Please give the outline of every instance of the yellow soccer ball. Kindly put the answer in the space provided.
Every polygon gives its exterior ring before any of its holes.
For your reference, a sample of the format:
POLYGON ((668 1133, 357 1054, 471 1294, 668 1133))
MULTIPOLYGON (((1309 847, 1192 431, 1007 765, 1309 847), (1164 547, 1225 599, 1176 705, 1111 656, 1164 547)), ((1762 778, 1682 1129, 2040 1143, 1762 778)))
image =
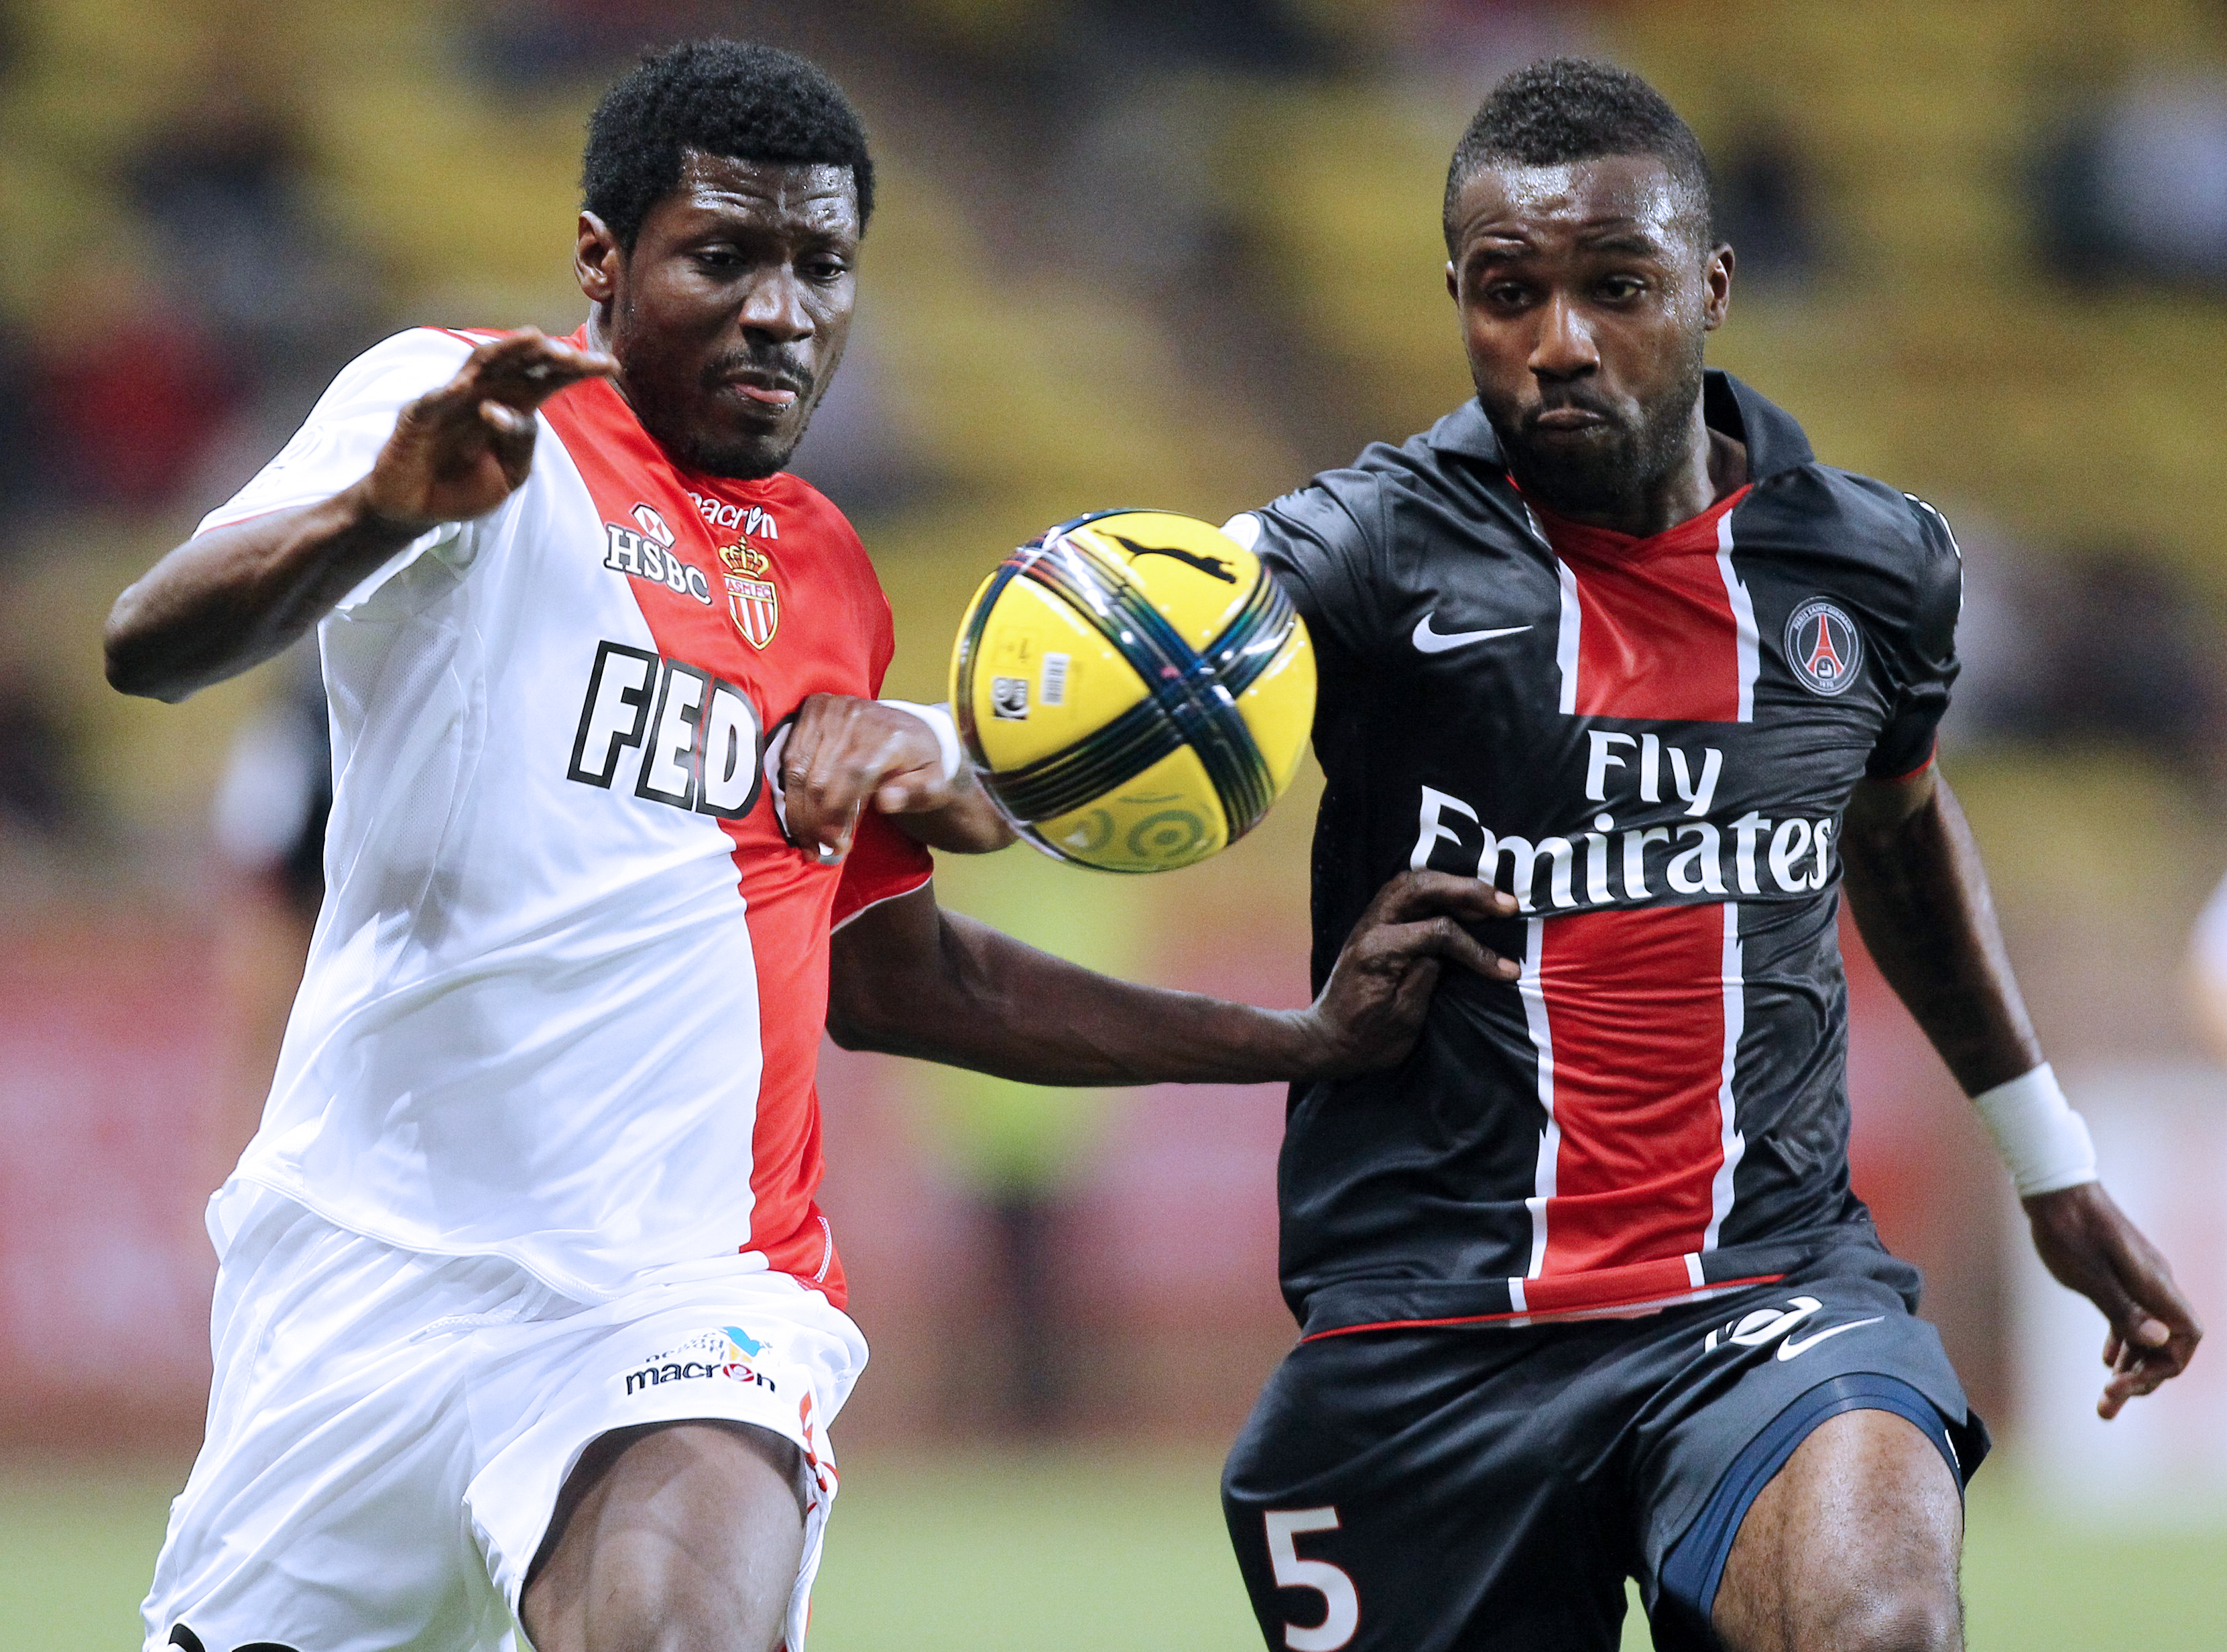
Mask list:
POLYGON ((1008 557, 976 592, 960 629, 951 667, 950 703, 984 787, 1024 837, 1053 856, 1103 870, 1146 873, 1195 864, 1245 834, 1291 781, 1310 733, 1316 692, 1315 660, 1303 622, 1256 556, 1206 522, 1174 513, 1125 509, 1088 515, 1054 527, 1008 557))

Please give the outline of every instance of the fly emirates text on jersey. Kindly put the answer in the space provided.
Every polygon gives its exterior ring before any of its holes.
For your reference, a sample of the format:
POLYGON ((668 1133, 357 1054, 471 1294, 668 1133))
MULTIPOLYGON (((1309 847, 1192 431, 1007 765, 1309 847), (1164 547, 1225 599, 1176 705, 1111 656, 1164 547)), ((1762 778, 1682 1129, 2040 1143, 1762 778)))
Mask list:
POLYGON ((1420 787, 1418 832, 1409 866, 1474 874, 1514 896, 1525 914, 1650 902, 1669 896, 1752 897, 1822 891, 1830 878, 1835 821, 1831 816, 1771 818, 1753 808, 1727 821, 1708 819, 1725 769, 1724 751, 1715 747, 1683 748, 1656 735, 1589 730, 1584 796, 1594 812, 1588 829, 1536 839, 1495 831, 1463 798, 1426 785, 1420 787), (1638 824, 1620 824, 1618 814, 1642 816, 1638 824), (1683 805, 1666 820, 1663 805, 1683 805))

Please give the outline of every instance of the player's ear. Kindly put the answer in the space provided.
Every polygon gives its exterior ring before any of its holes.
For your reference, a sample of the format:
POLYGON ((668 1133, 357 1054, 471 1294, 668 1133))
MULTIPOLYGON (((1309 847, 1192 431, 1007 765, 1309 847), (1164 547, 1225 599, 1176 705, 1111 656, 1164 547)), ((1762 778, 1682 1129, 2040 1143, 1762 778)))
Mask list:
POLYGON ((575 257, 576 276, 584 295, 595 303, 609 303, 615 295, 623 251, 617 238, 597 214, 584 210, 578 216, 575 257))
POLYGON ((1458 306, 1460 301, 1458 276, 1454 262, 1450 258, 1445 265, 1445 278, 1448 293, 1458 306))
POLYGON ((1719 243, 1708 254, 1704 268, 1704 277, 1707 292, 1705 311, 1705 330, 1714 330, 1722 325, 1728 310, 1729 295, 1736 260, 1732 248, 1727 244, 1719 243))

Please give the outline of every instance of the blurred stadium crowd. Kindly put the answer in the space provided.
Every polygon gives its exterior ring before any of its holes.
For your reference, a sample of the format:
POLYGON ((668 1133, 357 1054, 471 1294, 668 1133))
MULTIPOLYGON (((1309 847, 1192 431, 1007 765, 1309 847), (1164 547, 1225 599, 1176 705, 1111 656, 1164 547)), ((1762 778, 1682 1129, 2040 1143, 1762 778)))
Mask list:
MULTIPOLYGON (((600 84, 641 45, 708 31, 773 39, 818 56, 859 99, 887 168, 852 354, 798 463, 857 519, 898 610, 897 692, 937 698, 948 632, 974 579, 1007 545, 1087 507, 1153 503, 1216 519, 1436 416, 1469 392, 1438 269, 1444 156, 1480 92, 1503 70, 1561 51, 1608 54, 1655 79, 1710 147, 1739 275, 1717 359, 1802 417, 1827 459, 1924 493, 1956 522, 1969 571, 1952 769, 1992 858, 2012 941, 2058 1066, 2198 1060, 2179 980, 2196 914, 2227 864, 2227 486, 2216 405, 2227 373, 2227 11, 2213 0, 2090 4, 1500 0, 824 0, 811 6, 616 0, 172 1, 156 30, 125 0, 37 0, 0 13, 0 182, 16 249, 0 266, 0 1119, 26 1147, 0 1169, 0 1363, 29 1375, 0 1401, 0 1432, 23 1439, 136 1390, 106 1364, 120 1338, 159 1371, 200 1369, 198 1208, 251 1124, 315 871, 297 855, 317 731, 297 661, 169 710, 121 702, 99 680, 97 628, 112 594, 278 449, 341 361, 407 324, 577 326, 568 265, 581 118, 600 84)), ((1123 1426, 1142 1384, 1219 1429, 1289 1332, 1273 1295, 1273 1094, 1057 1098, 841 1057, 827 1067, 833 1206, 883 1366, 860 1398, 871 1426, 1123 1426)), ((1216 866, 1140 886, 1015 858, 947 871, 947 898, 1089 962, 1229 992, 1302 997, 1305 795, 1216 866)), ((1996 1173, 1951 1088, 1868 973, 1858 969, 1859 1188, 1936 1279, 1935 1308, 1984 1408, 2002 1410, 2012 1336, 1996 1173)), ((200 1388, 191 1381, 155 1424, 190 1431, 200 1388)))

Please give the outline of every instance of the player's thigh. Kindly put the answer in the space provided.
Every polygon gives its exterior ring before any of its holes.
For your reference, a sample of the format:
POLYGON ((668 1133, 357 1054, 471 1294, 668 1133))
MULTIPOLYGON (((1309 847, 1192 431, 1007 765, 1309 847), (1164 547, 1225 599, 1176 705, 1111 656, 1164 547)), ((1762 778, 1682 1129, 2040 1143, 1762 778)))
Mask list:
POLYGON ((703 1419, 626 1429, 604 1435, 590 1447, 563 1485, 548 1534, 523 1592, 520 1615, 537 1652, 625 1652, 636 1648, 702 1649, 708 1652, 768 1652, 780 1644, 806 1543, 806 1515, 798 1448, 788 1439, 745 1423, 703 1419))
POLYGON ((176 1501, 144 1607, 146 1644, 227 1652, 247 1645, 299 1646, 322 1652, 377 1652, 401 1645, 495 1646, 509 1616, 487 1580, 460 1505, 471 1470, 466 1349, 470 1335, 452 1322, 524 1311, 539 1291, 500 1262, 415 1256, 337 1228, 275 1195, 239 1189, 226 1195, 233 1226, 217 1290, 214 1375, 207 1436, 187 1486, 176 1501))
POLYGON ((1229 1457, 1222 1483, 1225 1513, 1241 1572, 1267 1645, 1276 1652, 1463 1652, 1551 1647, 1570 1652, 1616 1646, 1624 1601, 1617 1517, 1601 1506, 1587 1443, 1584 1374, 1554 1357, 1519 1359, 1519 1338, 1504 1332, 1372 1332, 1301 1345, 1273 1377, 1229 1457))
POLYGON ((1988 1442, 1933 1328, 1915 1315, 1916 1272, 1875 1247, 1855 1245, 1818 1255, 1774 1283, 1707 1305, 1708 1324, 1690 1312, 1667 1318, 1652 1340, 1662 1381, 1638 1427, 1634 1465, 1643 1518, 1638 1577, 1658 1646, 1682 1652, 1721 1645, 1722 1598, 1745 1636, 1791 1621, 1795 1630, 1873 1599, 1878 1624, 1898 1615, 1923 1624, 1928 1603, 1954 1602, 1955 1545, 1949 1544, 1946 1571, 1903 1566, 1873 1524, 1906 1525, 1905 1497, 1943 1493, 1953 1513, 1962 1484, 1986 1456, 1988 1442), (1755 1589, 1729 1581, 1735 1547, 1776 1571, 1759 1587, 1790 1578, 1794 1556, 1782 1542, 1812 1540, 1840 1591, 1804 1591, 1752 1604, 1755 1589), (1787 1621, 1779 1606, 1803 1603, 1809 1617, 1787 1621))
POLYGON ((1957 1579, 1962 1528, 1962 1490, 1938 1448, 1906 1417, 1882 1410, 1853 1410, 1831 1417, 1813 1430, 1751 1504, 1732 1547, 1713 1606, 1715 1629, 1730 1652, 1950 1652, 1962 1644, 1957 1579))

